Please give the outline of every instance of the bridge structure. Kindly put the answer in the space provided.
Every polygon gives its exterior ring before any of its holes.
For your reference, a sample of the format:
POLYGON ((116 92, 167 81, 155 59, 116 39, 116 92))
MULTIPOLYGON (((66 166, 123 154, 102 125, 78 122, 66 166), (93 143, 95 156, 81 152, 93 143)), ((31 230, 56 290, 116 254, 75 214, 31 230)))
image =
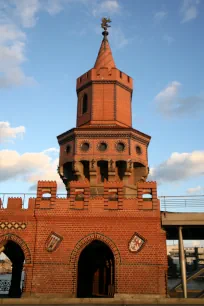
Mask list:
MULTIPOLYGON (((162 228, 166 231, 166 240, 179 240, 179 258, 181 270, 182 285, 183 289, 183 294, 184 298, 187 298, 187 282, 191 280, 193 276, 187 277, 186 272, 186 259, 184 247, 184 240, 204 240, 204 195, 194 195, 190 196, 158 196, 160 203, 161 224, 162 228)), ((22 209, 27 209, 28 202, 31 197, 36 197, 36 193, 0 193, 0 208, 6 208, 8 198, 13 197, 22 197, 22 209)), ((58 194, 57 197, 59 198, 68 196, 64 194, 58 194)), ((174 289, 180 288, 181 284, 176 285, 174 289)), ((151 198, 145 198, 147 202, 151 200, 151 198)), ((195 275, 201 272, 196 271, 195 275)))
POLYGON ((200 240, 204 239, 204 195, 196 195, 192 196, 164 196, 160 197, 161 217, 161 221, 162 227, 166 230, 166 234, 167 240, 179 240, 179 255, 181 271, 182 280, 183 294, 186 299, 187 295, 187 281, 191 281, 191 277, 187 279, 186 272, 186 264, 184 246, 183 240, 200 240))
MULTIPOLYGON (((149 173, 148 156, 148 147, 152 137, 132 127, 132 108, 133 78, 117 68, 108 39, 108 27, 109 19, 102 18, 103 37, 94 66, 76 79, 77 109, 76 126, 57 136, 60 149, 58 171, 59 176, 65 186, 67 195, 57 195, 57 181, 38 181, 36 196, 23 194, 21 198, 17 195, 2 195, 0 203, 0 248, 12 262, 12 279, 9 293, 10 297, 20 297, 22 293, 20 285, 22 271, 25 270, 25 286, 22 294, 38 296, 57 294, 65 294, 71 297, 85 298, 90 297, 121 297, 142 294, 143 296, 149 294, 159 297, 167 296, 167 275, 168 267, 166 247, 166 238, 179 236, 180 252, 184 297, 187 297, 186 286, 185 260, 183 244, 183 236, 193 228, 198 236, 201 219, 197 218, 198 208, 203 208, 202 197, 190 200, 197 205, 191 210, 187 210, 189 199, 157 197, 157 183, 146 181, 149 173), (24 205, 29 197, 27 209, 24 205)), ((69 103, 66 110, 69 111, 69 103)))

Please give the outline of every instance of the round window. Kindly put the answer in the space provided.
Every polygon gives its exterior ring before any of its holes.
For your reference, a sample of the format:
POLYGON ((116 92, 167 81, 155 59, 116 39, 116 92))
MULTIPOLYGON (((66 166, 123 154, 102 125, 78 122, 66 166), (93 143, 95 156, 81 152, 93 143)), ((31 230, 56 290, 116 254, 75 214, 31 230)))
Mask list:
POLYGON ((67 145, 65 150, 68 155, 71 151, 71 145, 67 145))
POLYGON ((85 152, 88 151, 90 146, 88 142, 84 142, 81 146, 81 150, 85 152))
POLYGON ((141 154, 142 152, 141 147, 140 146, 136 146, 136 152, 137 154, 141 154))
POLYGON ((107 144, 105 142, 101 142, 98 146, 99 150, 103 152, 104 150, 105 152, 107 148, 107 144))
POLYGON ((116 149, 120 152, 124 151, 125 147, 125 144, 123 142, 119 142, 118 144, 117 142, 116 149))

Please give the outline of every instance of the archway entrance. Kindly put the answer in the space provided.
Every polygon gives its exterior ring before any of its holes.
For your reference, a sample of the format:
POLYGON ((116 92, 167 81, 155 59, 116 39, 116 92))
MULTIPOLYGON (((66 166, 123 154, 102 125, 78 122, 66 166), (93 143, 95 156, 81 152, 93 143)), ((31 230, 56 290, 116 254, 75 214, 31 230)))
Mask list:
POLYGON ((4 248, 3 253, 9 258, 12 263, 12 270, 11 281, 9 290, 8 297, 15 298, 21 297, 22 291, 21 281, 23 266, 25 258, 24 253, 19 245, 13 241, 9 240, 8 240, 4 246, 4 248))
POLYGON ((80 255, 78 263, 78 276, 77 297, 114 297, 114 257, 112 252, 110 248, 104 243, 98 240, 93 240, 89 245, 84 248, 80 255))

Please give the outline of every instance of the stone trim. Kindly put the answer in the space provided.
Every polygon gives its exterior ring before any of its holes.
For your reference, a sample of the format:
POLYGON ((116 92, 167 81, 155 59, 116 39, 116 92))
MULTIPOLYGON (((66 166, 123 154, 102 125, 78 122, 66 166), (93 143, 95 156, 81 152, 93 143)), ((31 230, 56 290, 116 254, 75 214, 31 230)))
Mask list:
POLYGON ((94 80, 96 81, 92 81, 88 82, 81 87, 76 90, 77 92, 77 94, 81 91, 88 87, 93 85, 94 84, 113 84, 117 85, 126 90, 130 92, 131 94, 133 91, 133 89, 132 89, 127 86, 123 84, 118 81, 114 80, 94 80))
POLYGON ((121 259, 119 251, 115 243, 108 237, 103 234, 95 232, 88 235, 79 240, 75 246, 70 256, 69 265, 70 265, 70 269, 72 273, 72 280, 73 278, 72 285, 72 293, 76 295, 77 291, 77 287, 78 263, 79 258, 81 253, 85 247, 95 240, 98 240, 105 243, 111 250, 113 252, 115 265, 115 278, 114 282, 115 286, 115 292, 117 292, 117 289, 118 267, 121 263, 121 259))
MULTIPOLYGON (((91 139, 91 138, 95 139, 102 138, 129 138, 137 141, 141 143, 141 144, 148 145, 149 143, 149 142, 142 139, 138 137, 128 134, 116 134, 118 133, 112 134, 99 134, 101 133, 95 134, 88 133, 84 134, 76 134, 76 138, 87 138, 91 139)), ((60 142, 60 146, 61 145, 71 140, 71 139, 67 137, 68 138, 62 139, 64 140, 60 142)))
POLYGON ((64 144, 68 141, 75 140, 76 137, 81 138, 92 138, 111 137, 109 138, 121 136, 122 137, 130 138, 138 141, 141 143, 148 145, 151 139, 151 137, 139 131, 132 128, 118 128, 120 127, 114 128, 110 133, 110 128, 107 128, 107 126, 100 126, 94 127, 93 125, 93 129, 89 128, 77 128, 73 129, 72 133, 70 136, 70 131, 66 132, 63 134, 59 136, 58 135, 58 141, 60 145, 64 144), (61 138, 62 135, 65 137, 61 139, 59 139, 59 137, 61 138), (139 136, 134 135, 135 133, 139 134, 139 136), (107 130, 108 131, 104 131, 103 128, 107 130), (120 131, 120 134, 118 134, 118 131, 120 131), (142 138, 145 137, 146 139, 142 138))
POLYGON ((10 222, 6 221, 2 221, 4 222, 0 222, 0 229, 3 230, 14 229, 14 230, 18 229, 19 230, 23 230, 27 227, 27 223, 26 222, 12 221, 10 222))

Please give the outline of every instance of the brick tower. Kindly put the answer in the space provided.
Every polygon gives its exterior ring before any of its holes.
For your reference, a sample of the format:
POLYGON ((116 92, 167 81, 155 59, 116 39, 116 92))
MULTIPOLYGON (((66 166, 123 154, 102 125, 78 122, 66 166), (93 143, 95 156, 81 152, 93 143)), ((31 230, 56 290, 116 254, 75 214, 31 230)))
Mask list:
POLYGON ((90 191, 92 195, 97 194, 104 195, 104 182, 119 181, 124 183, 123 191, 126 197, 131 197, 137 195, 136 186, 137 182, 146 181, 148 173, 148 167, 147 148, 151 137, 132 128, 132 115, 131 110, 133 86, 133 82, 132 78, 117 68, 115 64, 107 37, 108 33, 106 29, 103 33, 103 38, 95 64, 93 68, 78 78, 76 88, 78 100, 77 113, 77 124, 76 128, 69 130, 58 137, 60 148, 60 152, 59 173, 68 191, 72 180, 82 181, 86 178, 90 183, 90 191))
POLYGON ((7 208, 0 207, 0 249, 9 257, 13 264, 12 277, 9 293, 11 297, 21 296, 22 292, 20 284, 22 268, 25 274, 23 296, 88 297, 101 297, 122 298, 142 295, 160 297, 166 295, 167 291, 166 281, 167 269, 166 234, 161 228, 160 205, 157 195, 157 189, 156 182, 147 182, 148 168, 147 148, 151 137, 132 128, 131 109, 133 82, 131 77, 117 69, 112 54, 108 40, 107 19, 103 19, 102 25, 104 29, 102 43, 94 67, 77 79, 77 95, 78 99, 76 128, 70 130, 58 136, 60 148, 59 173, 67 189, 67 194, 65 198, 57 197, 57 182, 39 181, 37 189, 37 198, 29 198, 28 209, 22 209, 22 198, 9 198, 7 208), (48 192, 50 197, 44 197, 48 192))

